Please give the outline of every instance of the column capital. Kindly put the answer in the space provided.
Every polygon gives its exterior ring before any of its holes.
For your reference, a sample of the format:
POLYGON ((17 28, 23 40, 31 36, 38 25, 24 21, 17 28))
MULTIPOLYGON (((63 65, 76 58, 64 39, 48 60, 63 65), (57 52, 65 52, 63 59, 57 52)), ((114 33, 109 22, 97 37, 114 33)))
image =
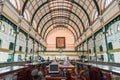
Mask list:
POLYGON ((27 37, 26 40, 27 41, 30 39, 27 37))
POLYGON ((101 15, 99 15, 98 18, 100 22, 103 22, 103 16, 101 15))

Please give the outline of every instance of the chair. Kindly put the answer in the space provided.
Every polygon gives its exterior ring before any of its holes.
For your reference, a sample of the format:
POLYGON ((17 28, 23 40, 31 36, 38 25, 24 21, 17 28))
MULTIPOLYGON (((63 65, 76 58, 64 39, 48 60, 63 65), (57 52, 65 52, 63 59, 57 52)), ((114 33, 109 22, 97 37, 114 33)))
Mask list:
POLYGON ((101 72, 98 68, 92 67, 89 71, 89 79, 92 80, 104 80, 102 78, 103 74, 101 72))
POLYGON ((106 80, 113 80, 111 78, 111 74, 110 73, 106 73, 105 76, 106 76, 106 80))
POLYGON ((38 69, 36 68, 31 71, 32 79, 35 80, 39 80, 37 79, 38 77, 38 69))

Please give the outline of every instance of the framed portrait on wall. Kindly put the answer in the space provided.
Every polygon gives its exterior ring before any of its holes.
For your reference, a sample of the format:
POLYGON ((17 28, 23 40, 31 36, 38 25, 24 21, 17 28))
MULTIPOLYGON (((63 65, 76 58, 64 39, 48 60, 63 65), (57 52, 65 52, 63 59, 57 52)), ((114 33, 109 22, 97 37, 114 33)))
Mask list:
POLYGON ((65 37, 56 37, 56 48, 65 48, 65 37))

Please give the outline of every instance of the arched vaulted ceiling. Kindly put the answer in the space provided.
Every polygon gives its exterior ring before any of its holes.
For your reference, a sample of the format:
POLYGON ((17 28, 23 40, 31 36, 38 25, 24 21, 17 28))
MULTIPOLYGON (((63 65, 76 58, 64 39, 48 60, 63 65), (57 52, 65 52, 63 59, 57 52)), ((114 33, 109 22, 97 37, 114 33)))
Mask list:
POLYGON ((54 25, 54 27, 58 27, 58 25, 60 25, 67 28, 73 32, 77 37, 76 36, 76 41, 89 27, 90 26, 91 26, 94 21, 92 17, 94 13, 92 12, 96 12, 97 16, 101 15, 99 7, 96 0, 23 0, 24 3, 23 6, 21 13, 23 16, 24 11, 27 10, 29 11, 31 16, 30 18, 31 20, 30 25, 33 25, 33 21, 35 21, 37 25, 34 29, 39 33, 41 37, 45 38, 45 33, 51 31, 52 30, 49 30, 49 26, 50 27, 54 25), (48 29, 49 31, 47 31, 48 29))

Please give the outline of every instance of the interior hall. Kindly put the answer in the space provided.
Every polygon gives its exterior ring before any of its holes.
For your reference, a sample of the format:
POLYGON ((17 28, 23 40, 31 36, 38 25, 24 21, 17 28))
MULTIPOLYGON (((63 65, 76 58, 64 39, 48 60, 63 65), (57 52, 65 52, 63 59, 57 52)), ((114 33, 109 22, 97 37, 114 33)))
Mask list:
POLYGON ((0 80, 120 80, 120 0, 0 0, 0 80))

